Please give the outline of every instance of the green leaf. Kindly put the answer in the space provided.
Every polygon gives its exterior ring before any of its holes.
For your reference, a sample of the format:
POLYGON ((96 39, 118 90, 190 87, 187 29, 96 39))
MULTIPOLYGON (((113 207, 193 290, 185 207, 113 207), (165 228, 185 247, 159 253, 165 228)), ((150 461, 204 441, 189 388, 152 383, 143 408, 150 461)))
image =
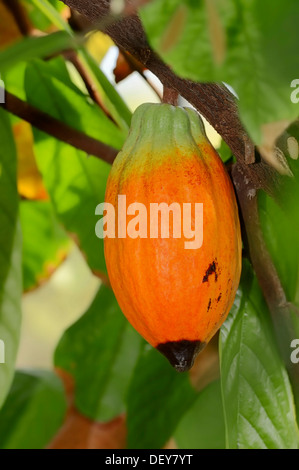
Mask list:
POLYGON ((18 221, 18 199, 16 179, 16 151, 9 119, 7 114, 2 110, 0 110, 0 139, 1 143, 0 150, 0 231, 0 342, 0 409, 9 390, 13 378, 15 361, 19 342, 21 318, 22 274, 21 269, 21 238, 20 227, 18 221))
POLYGON ((127 401, 128 403, 128 418, 127 422, 128 430, 128 447, 134 449, 158 449, 163 447, 172 435, 179 421, 195 400, 197 393, 191 386, 188 373, 179 373, 172 368, 166 360, 159 352, 148 345, 146 345, 139 359, 129 388, 127 401))
POLYGON ((188 0, 155 0, 144 7, 141 11, 141 17, 148 37, 152 45, 177 74, 200 82, 223 81, 232 86, 238 95, 241 118, 256 144, 262 144, 262 125, 277 121, 294 120, 298 115, 298 105, 291 102, 291 83, 297 76, 299 61, 297 50, 298 38, 297 18, 298 10, 297 0, 289 0, 282 2, 251 0, 218 0, 197 2, 188 0))
POLYGON ((222 403, 220 381, 218 380, 211 383, 200 392, 195 402, 185 414, 179 424, 174 435, 175 441, 180 449, 225 449, 225 428, 222 403))
POLYGON ((217 150, 217 151, 221 158, 223 162, 227 164, 233 162, 234 160, 234 158, 230 149, 223 139, 221 142, 220 146, 217 150))
POLYGON ((289 302, 294 302, 299 306, 299 293, 298 289, 299 281, 299 249, 298 244, 299 222, 298 206, 299 200, 299 188, 291 183, 293 190, 283 204, 279 204, 272 198, 263 192, 259 192, 259 211, 262 228, 266 243, 275 265, 289 302))
MULTIPOLYGON (((56 214, 67 231, 76 236, 79 246, 85 254, 89 265, 93 271, 100 274, 106 272, 103 247, 103 240, 97 238, 95 232, 96 217, 95 210, 98 204, 104 202, 106 183, 110 168, 108 164, 101 160, 87 157, 83 152, 56 140, 40 131, 34 130, 35 152, 39 169, 43 177, 45 185, 50 195, 56 214)), ((25 85, 28 101, 54 117, 87 134, 117 148, 121 148, 126 135, 110 121, 99 107, 89 102, 85 95, 78 90, 76 91, 52 75, 51 65, 40 62, 36 62, 29 65, 26 72, 25 85)))
POLYGON ((48 35, 37 38, 25 38, 17 42, 16 43, 0 52, 0 68, 1 72, 4 72, 11 68, 20 62, 27 61, 31 59, 45 57, 69 48, 71 49, 78 47, 78 41, 65 32, 60 31, 48 35))
POLYGON ((227 448, 272 449, 293 449, 298 448, 298 431, 293 397, 288 377, 285 368, 279 355, 266 305, 256 279, 249 265, 245 264, 243 268, 242 280, 236 296, 235 302, 227 319, 221 328, 220 343, 220 358, 222 391, 226 430, 227 448))
POLYGON ((25 291, 30 290, 49 277, 55 269, 66 256, 71 245, 69 239, 58 223, 52 209, 50 201, 29 201, 23 200, 20 205, 20 214, 23 237, 23 287, 25 291))
POLYGON ((17 371, 10 392, 4 405, 0 413, 0 449, 43 449, 49 442, 62 424, 66 410, 66 403, 62 384, 56 375, 51 372, 45 371, 17 371))
POLYGON ((57 347, 55 354, 55 365, 70 373, 75 379, 75 405, 84 414, 94 420, 101 421, 108 421, 125 411, 125 399, 132 372, 139 354, 141 338, 129 324, 120 310, 113 293, 110 289, 102 285, 92 304, 85 314, 73 325, 66 331, 57 347))
MULTIPOLYGON (((101 70, 96 62, 84 48, 80 48, 78 51, 78 56, 91 79, 96 87, 97 91, 101 97, 104 105, 121 129, 127 132, 130 126, 132 114, 126 104, 101 70)), ((58 11, 46 0, 30 0, 45 18, 52 23, 59 29, 73 36, 73 33, 67 22, 63 20, 58 11)))

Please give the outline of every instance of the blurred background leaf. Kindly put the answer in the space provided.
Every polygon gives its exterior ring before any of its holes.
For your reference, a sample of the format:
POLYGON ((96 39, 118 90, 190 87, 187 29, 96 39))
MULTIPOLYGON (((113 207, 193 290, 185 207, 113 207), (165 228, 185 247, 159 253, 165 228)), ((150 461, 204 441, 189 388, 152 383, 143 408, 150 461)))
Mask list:
POLYGON ((102 421, 109 421, 125 411, 125 400, 131 376, 140 351, 141 338, 126 320, 118 305, 111 289, 102 285, 89 309, 79 320, 66 331, 57 347, 55 354, 55 365, 73 376, 75 384, 75 398, 74 403, 79 411, 93 420, 102 421))
POLYGON ((20 206, 20 214, 23 238, 23 290, 27 291, 37 287, 49 278, 68 254, 71 246, 71 242, 57 221, 50 202, 48 201, 30 201, 22 200, 20 206))
POLYGON ((10 392, 0 413, 0 445, 1 449, 43 449, 48 443, 61 425, 63 421, 66 411, 66 401, 62 384, 58 377, 53 373, 48 371, 17 371, 14 378, 10 392))
MULTIPOLYGON (((94 272, 100 275, 106 272, 103 249, 103 240, 98 239, 95 234, 95 209, 98 204, 104 201, 106 182, 111 167, 103 161, 88 157, 83 152, 56 140, 40 131, 34 130, 35 146, 34 147, 39 169, 43 176, 45 185, 50 195, 56 214, 68 232, 74 235, 81 249, 85 253, 89 265, 94 272)), ((85 132, 85 133, 117 148, 121 148, 124 141, 125 135, 104 113, 99 107, 89 101, 84 94, 56 78, 57 74, 52 72, 52 61, 48 64, 36 61, 27 66, 25 82, 27 96, 29 102, 42 110, 68 124, 74 128, 85 132)))
POLYGON ((174 433, 175 441, 180 449, 225 449, 225 429, 222 402, 220 381, 216 380, 203 389, 198 395, 194 403, 184 415, 174 433))

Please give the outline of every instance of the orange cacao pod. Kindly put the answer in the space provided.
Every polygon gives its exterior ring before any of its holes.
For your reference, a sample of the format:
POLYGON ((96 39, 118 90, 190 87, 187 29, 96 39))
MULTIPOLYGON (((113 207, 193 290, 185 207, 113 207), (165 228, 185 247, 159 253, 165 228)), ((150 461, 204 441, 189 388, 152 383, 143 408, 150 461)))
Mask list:
MULTIPOLYGON (((194 110, 163 104, 144 104, 139 107, 134 114, 129 135, 111 170, 107 184, 105 202, 113 205, 115 209, 115 238, 106 236, 104 242, 106 264, 111 285, 121 309, 134 328, 153 346, 163 353, 178 371, 188 370, 192 365, 197 354, 217 331, 225 319, 232 305, 239 282, 241 267, 241 239, 237 206, 232 185, 222 161, 208 140, 200 117, 194 110), (170 206, 175 203, 184 209, 184 205, 202 203, 202 245, 195 248, 186 247, 186 236, 179 237, 175 231, 183 221, 184 211, 179 221, 174 211, 169 210, 169 237, 162 237, 162 232, 153 227, 151 204, 162 204, 170 206), (125 218, 119 210, 120 200, 119 195, 126 196, 126 208, 137 202, 137 214, 129 210, 125 218), (135 237, 125 236, 123 229, 127 222, 135 225, 135 237), (140 229, 140 217, 142 207, 148 208, 145 229, 140 229)), ((194 211, 190 211, 190 227, 195 238, 198 232, 194 211)))

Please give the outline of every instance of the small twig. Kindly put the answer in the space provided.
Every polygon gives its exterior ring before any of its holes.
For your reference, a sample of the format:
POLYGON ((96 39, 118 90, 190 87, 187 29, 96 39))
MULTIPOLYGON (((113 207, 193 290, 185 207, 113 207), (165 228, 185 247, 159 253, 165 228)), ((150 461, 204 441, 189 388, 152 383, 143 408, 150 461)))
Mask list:
POLYGON ((92 79, 85 68, 76 51, 72 50, 69 50, 64 52, 65 59, 72 63, 81 77, 91 98, 103 111, 110 120, 116 125, 117 124, 109 112, 104 103, 92 79))
POLYGON ((147 76, 146 77, 144 66, 135 58, 122 48, 119 46, 120 53, 122 54, 129 65, 132 69, 133 70, 137 71, 140 75, 148 84, 152 89, 159 99, 160 100, 162 101, 162 96, 160 92, 157 88, 147 76))
POLYGON ((88 136, 82 132, 77 130, 43 112, 29 104, 21 100, 12 94, 6 91, 5 94, 5 103, 0 104, 1 107, 18 117, 26 121, 36 128, 54 137, 59 140, 68 144, 91 155, 101 159, 108 163, 112 164, 118 152, 118 150, 93 138, 88 136))

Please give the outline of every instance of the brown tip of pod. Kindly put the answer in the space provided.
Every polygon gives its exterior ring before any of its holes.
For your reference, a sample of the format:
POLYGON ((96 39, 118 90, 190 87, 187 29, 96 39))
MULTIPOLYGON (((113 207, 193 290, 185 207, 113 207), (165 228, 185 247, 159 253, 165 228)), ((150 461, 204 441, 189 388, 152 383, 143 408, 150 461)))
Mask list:
POLYGON ((160 352, 168 359, 170 363, 178 372, 182 372, 187 371, 193 366, 195 358, 201 350, 205 347, 206 343, 199 341, 179 340, 181 341, 172 341, 164 343, 161 343, 155 348, 160 352))

